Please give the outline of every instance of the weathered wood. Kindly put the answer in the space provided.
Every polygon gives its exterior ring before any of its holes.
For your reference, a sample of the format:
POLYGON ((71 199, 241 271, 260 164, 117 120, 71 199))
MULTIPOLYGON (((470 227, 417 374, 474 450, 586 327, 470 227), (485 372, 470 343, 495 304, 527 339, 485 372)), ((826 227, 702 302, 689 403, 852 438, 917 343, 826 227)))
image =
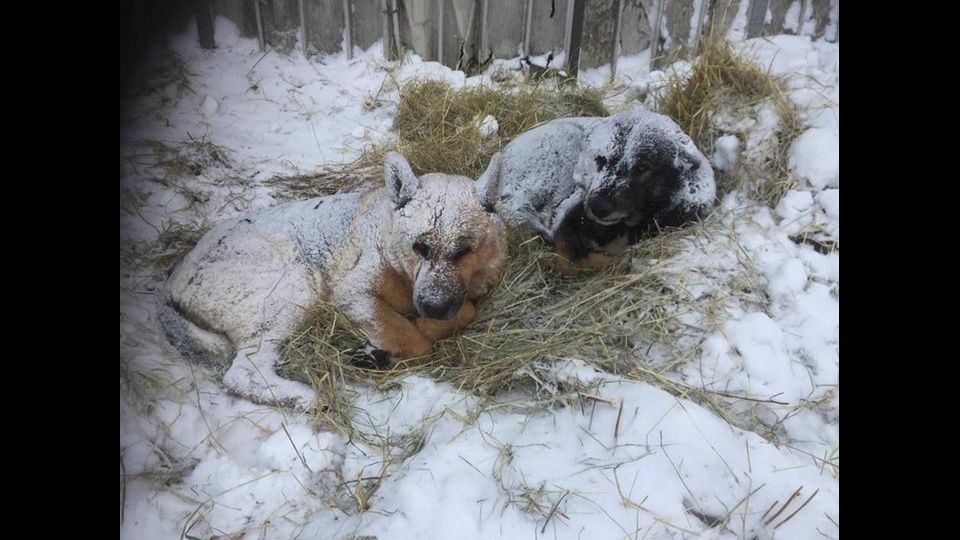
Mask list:
POLYGON ((752 0, 748 12, 747 37, 750 38, 756 37, 762 34, 765 19, 768 8, 768 0, 752 0))
POLYGON ((215 48, 212 6, 210 0, 199 0, 197 11, 197 21, 200 47, 206 49, 211 49, 215 48))
POLYGON ((664 0, 655 0, 654 14, 651 18, 651 23, 652 33, 650 49, 650 64, 653 69, 659 66, 659 58, 661 25, 661 21, 663 14, 663 6, 664 0))
POLYGON ((258 44, 260 52, 265 51, 265 43, 263 21, 261 11, 260 0, 252 0, 254 4, 255 16, 257 28, 257 32, 258 44))
POLYGON ((585 4, 585 0, 573 0, 571 20, 569 46, 567 50, 567 74, 571 77, 577 77, 579 70, 580 51, 583 35, 585 4))

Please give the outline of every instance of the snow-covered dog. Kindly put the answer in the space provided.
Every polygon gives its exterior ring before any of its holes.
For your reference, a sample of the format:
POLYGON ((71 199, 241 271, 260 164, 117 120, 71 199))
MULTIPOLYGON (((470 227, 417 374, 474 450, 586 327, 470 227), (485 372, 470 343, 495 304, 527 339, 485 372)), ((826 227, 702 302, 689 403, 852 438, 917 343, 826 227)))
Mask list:
POLYGON ((228 368, 222 380, 229 391, 254 401, 300 407, 308 405, 314 394, 307 386, 279 377, 274 370, 280 344, 303 318, 304 311, 320 298, 332 302, 367 336, 378 357, 412 358, 430 353, 434 341, 447 336, 469 323, 475 315, 474 301, 488 293, 497 280, 506 256, 505 227, 493 208, 501 177, 501 155, 494 155, 479 184, 460 176, 428 173, 418 178, 400 154, 389 154, 385 161, 385 185, 365 193, 349 193, 295 202, 220 223, 206 234, 169 277, 160 295, 159 318, 171 342, 187 356, 215 367, 228 368))
POLYGON ((559 253, 573 265, 599 266, 607 262, 603 253, 636 241, 641 234, 659 227, 678 226, 704 217, 712 207, 716 193, 713 170, 707 159, 674 121, 663 115, 644 110, 632 110, 606 118, 567 118, 550 121, 520 135, 504 148, 503 185, 497 208, 508 224, 534 230, 554 245, 559 253))

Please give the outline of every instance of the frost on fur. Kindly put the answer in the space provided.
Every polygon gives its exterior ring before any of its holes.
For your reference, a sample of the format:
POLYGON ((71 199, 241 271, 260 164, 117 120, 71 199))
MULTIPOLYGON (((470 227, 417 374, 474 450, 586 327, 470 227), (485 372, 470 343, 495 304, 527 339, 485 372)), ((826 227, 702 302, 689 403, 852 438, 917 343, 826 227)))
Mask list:
POLYGON ((568 258, 577 260, 609 246, 633 242, 644 232, 687 223, 704 217, 713 205, 716 191, 713 169, 707 159, 688 136, 669 117, 639 109, 604 118, 566 118, 548 122, 519 136, 504 149, 504 179, 498 208, 508 223, 534 231, 560 247, 568 258))
MULTIPOLYGON (((488 292, 497 277, 505 257, 505 233, 499 217, 484 210, 476 185, 470 178, 431 173, 417 179, 403 156, 391 152, 384 161, 384 186, 363 194, 353 193, 317 198, 279 206, 223 222, 211 230, 186 257, 164 286, 161 301, 162 321, 172 343, 195 359, 227 367, 223 380, 228 389, 253 401, 306 407, 312 396, 311 388, 279 377, 273 370, 279 357, 277 347, 303 318, 303 310, 319 300, 331 301, 366 335, 377 354, 405 358, 428 355, 434 341, 447 336, 469 323, 475 314, 473 303, 488 292)), ((491 189, 497 188, 500 158, 493 159, 485 179, 491 189)))

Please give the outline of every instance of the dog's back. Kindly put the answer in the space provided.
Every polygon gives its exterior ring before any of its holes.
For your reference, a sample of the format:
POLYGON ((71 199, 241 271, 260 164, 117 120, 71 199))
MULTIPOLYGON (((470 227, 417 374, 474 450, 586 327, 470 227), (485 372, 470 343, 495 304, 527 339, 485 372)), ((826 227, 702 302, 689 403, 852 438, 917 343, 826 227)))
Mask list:
POLYGON ((385 159, 383 185, 365 193, 351 193, 286 204, 221 223, 206 234, 166 281, 160 297, 159 318, 171 342, 187 356, 223 370, 223 382, 229 392, 259 403, 274 403, 304 408, 316 395, 309 386, 280 377, 275 371, 282 345, 317 300, 332 302, 384 357, 410 358, 428 355, 434 342, 469 324, 475 315, 474 303, 494 286, 506 256, 506 241, 501 218, 492 211, 500 186, 502 158, 495 154, 481 181, 443 174, 415 175, 402 155, 390 153, 385 159))
POLYGON ((520 135, 504 148, 504 172, 503 185, 498 209, 509 225, 532 228, 550 238, 570 206, 579 203, 573 179, 575 166, 591 129, 602 119, 593 117, 561 118, 547 122, 520 135))
POLYGON ((716 191, 712 169, 707 159, 674 121, 667 116, 637 108, 604 118, 567 118, 550 121, 520 135, 504 149, 504 171, 503 188, 497 209, 509 224, 533 230, 555 245, 564 258, 574 262, 592 253, 618 251, 644 234, 668 226, 680 226, 705 216, 712 206, 716 191))
POLYGON ((237 291, 250 287, 252 280, 263 280, 280 303, 306 296, 303 284, 284 288, 285 283, 323 283, 323 275, 340 252, 361 198, 360 193, 349 193, 284 204, 245 216, 222 221, 213 227, 174 270, 161 289, 158 308, 158 318, 171 343, 188 358, 217 369, 228 368, 239 343, 255 334, 277 314, 270 308, 276 302, 266 302, 255 295, 238 295, 237 291), (290 272, 308 273, 318 272, 316 277, 305 275, 302 280, 288 280, 290 272), (295 261, 303 264, 288 264, 295 261))

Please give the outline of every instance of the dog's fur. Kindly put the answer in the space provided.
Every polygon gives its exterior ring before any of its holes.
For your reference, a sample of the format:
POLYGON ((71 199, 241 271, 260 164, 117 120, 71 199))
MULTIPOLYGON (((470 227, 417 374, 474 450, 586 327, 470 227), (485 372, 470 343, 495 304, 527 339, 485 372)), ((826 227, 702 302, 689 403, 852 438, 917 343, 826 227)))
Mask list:
POLYGON ((274 370, 280 344, 303 318, 304 310, 320 299, 332 302, 367 336, 377 358, 411 358, 429 354, 435 340, 448 336, 470 322, 475 314, 474 302, 489 292, 496 282, 506 257, 505 227, 493 208, 501 177, 501 156, 496 154, 478 184, 465 177, 437 174, 415 176, 403 156, 391 153, 385 160, 385 186, 367 192, 336 195, 287 204, 219 224, 203 237, 168 279, 161 293, 159 318, 171 342, 187 356, 226 371, 222 380, 230 392, 258 402, 305 408, 315 395, 307 386, 278 377, 274 370))
POLYGON ((566 263, 561 269, 572 271, 579 265, 597 267, 609 262, 608 253, 616 252, 648 232, 664 227, 679 226, 703 218, 713 206, 716 190, 712 167, 686 134, 669 117, 643 110, 634 110, 603 118, 567 118, 550 121, 522 134, 505 147, 503 188, 497 204, 498 210, 509 224, 534 230, 554 245, 566 263))

